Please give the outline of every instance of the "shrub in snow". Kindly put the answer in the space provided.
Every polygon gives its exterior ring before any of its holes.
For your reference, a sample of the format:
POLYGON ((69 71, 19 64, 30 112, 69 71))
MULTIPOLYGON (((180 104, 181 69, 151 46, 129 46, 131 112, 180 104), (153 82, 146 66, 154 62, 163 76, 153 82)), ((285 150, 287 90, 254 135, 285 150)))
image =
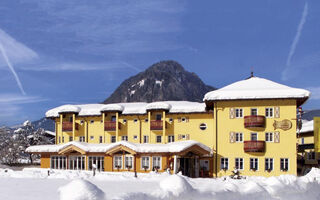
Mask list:
POLYGON ((58 191, 60 194, 60 200, 101 200, 105 199, 105 195, 104 192, 95 185, 88 181, 80 179, 78 179, 72 181, 66 185, 62 187, 59 188, 58 191))

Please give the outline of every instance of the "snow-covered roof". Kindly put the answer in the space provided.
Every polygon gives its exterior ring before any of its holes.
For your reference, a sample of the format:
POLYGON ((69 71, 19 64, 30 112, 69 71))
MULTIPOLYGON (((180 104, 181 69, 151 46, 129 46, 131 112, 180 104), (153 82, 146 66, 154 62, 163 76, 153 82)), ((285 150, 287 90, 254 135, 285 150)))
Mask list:
POLYGON ((65 144, 53 145, 40 145, 28 147, 25 152, 39 153, 44 152, 59 152, 67 147, 72 145, 77 147, 81 149, 86 152, 104 153, 116 147, 121 145, 126 147, 138 153, 164 153, 162 152, 171 153, 178 153, 183 151, 195 145, 196 145, 209 152, 211 152, 211 149, 205 145, 199 142, 191 140, 186 141, 176 142, 164 144, 144 144, 134 143, 123 141, 115 143, 107 144, 95 144, 73 141, 65 144))
POLYGON ((300 133, 302 133, 313 132, 314 130, 314 122, 312 119, 311 121, 303 120, 302 123, 302 127, 300 131, 300 133))
POLYGON ((146 110, 170 110, 171 106, 171 105, 165 102, 153 102, 146 105, 146 110))
POLYGON ((298 99, 302 98, 306 99, 310 96, 310 92, 304 89, 294 88, 274 82, 263 78, 255 77, 251 77, 251 78, 244 80, 239 81, 226 86, 220 89, 213 91, 207 93, 204 98, 204 101, 208 101, 225 100, 248 99, 278 99, 291 98, 298 99))
POLYGON ((124 108, 123 107, 122 105, 116 104, 108 104, 106 105, 101 108, 101 112, 113 111, 117 111, 122 112, 124 108))
POLYGON ((70 113, 68 112, 75 113, 79 113, 81 109, 77 106, 75 105, 68 105, 70 104, 66 105, 60 106, 59 111, 59 113, 70 113))
MULTIPOLYGON (((81 116, 99 116, 104 109, 115 108, 119 106, 123 107, 122 114, 126 115, 127 114, 146 114, 147 112, 147 106, 151 104, 149 104, 144 102, 137 102, 135 103, 128 103, 106 104, 91 104, 75 105, 73 106, 79 108, 78 115, 81 116), (109 105, 113 105, 109 107, 108 108, 109 105)), ((193 102, 185 101, 164 101, 160 103, 167 104, 168 106, 166 107, 169 107, 168 112, 171 113, 191 113, 206 112, 205 105, 204 103, 193 102)), ((46 112, 46 117, 59 117, 59 113, 61 113, 61 110, 65 110, 64 107, 66 106, 61 106, 50 110, 46 112)), ((159 103, 158 106, 160 102, 156 102, 159 103)))
POLYGON ((48 130, 45 130, 45 133, 49 135, 56 136, 56 133, 48 130))

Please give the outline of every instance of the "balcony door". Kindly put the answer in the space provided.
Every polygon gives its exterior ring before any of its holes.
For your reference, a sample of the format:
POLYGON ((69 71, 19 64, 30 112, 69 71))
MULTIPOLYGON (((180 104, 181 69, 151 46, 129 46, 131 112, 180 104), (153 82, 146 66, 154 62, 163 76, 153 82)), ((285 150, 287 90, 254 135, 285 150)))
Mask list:
POLYGON ((116 121, 116 116, 111 116, 111 121, 114 122, 116 121))
POLYGON ((161 114, 157 114, 156 117, 156 119, 157 121, 161 121, 162 115, 161 114))

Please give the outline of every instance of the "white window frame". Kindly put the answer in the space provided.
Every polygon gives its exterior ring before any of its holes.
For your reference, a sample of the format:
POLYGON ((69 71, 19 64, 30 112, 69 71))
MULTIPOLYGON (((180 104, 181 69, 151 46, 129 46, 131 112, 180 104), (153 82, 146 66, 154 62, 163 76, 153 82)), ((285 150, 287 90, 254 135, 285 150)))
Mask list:
POLYGON ((133 121, 134 123, 138 123, 138 119, 134 119, 133 121))
POLYGON ((148 164, 148 168, 146 170, 150 170, 150 156, 142 156, 141 159, 141 169, 145 170, 145 168, 142 166, 144 166, 143 163, 147 163, 144 161, 144 158, 148 158, 149 160, 148 164))
POLYGON ((159 161, 159 165, 160 165, 158 170, 161 170, 162 168, 162 157, 160 156, 152 156, 152 166, 153 170, 155 166, 154 162, 154 158, 160 158, 159 161))
POLYGON ((243 118, 243 108, 235 108, 235 118, 243 118))
POLYGON ((265 132, 265 142, 274 142, 274 133, 272 132, 265 132), (271 137, 271 141, 270 139, 271 137))
POLYGON ((243 134, 244 133, 239 132, 235 133, 235 142, 240 143, 244 142, 243 141, 243 134))
POLYGON ((79 141, 81 142, 85 142, 85 136, 79 136, 79 141))
POLYGON ((181 122, 182 122, 186 123, 187 119, 186 117, 181 117, 181 122))
POLYGON ((94 140, 94 136, 90 136, 90 140, 94 140))
POLYGON ((174 135, 168 135, 168 143, 171 143, 175 141, 175 139, 174 135))
POLYGON ((229 159, 226 157, 222 157, 220 160, 220 169, 223 170, 228 170, 229 168, 229 159))
MULTIPOLYGON (((252 108, 250 110, 250 115, 252 115, 252 110, 256 109, 255 110, 257 111, 256 113, 256 117, 258 115, 258 108, 252 108)), ((253 116, 255 116, 254 114, 253 116)))
POLYGON ((113 156, 113 168, 116 169, 123 169, 124 165, 123 167, 123 156, 121 155, 117 155, 117 154, 113 156), (117 164, 121 164, 121 167, 119 168, 115 167, 118 166, 115 164, 117 164), (117 163, 116 162, 116 160, 118 160, 118 159, 115 158, 121 158, 120 162, 118 161, 117 161, 117 163))
POLYGON ((110 142, 113 143, 116 143, 116 136, 111 136, 110 138, 110 142), (113 138, 114 138, 114 142, 113 142, 113 138))
POLYGON ((250 141, 258 141, 258 133, 256 132, 251 132, 250 135, 250 141), (252 135, 256 134, 254 135, 256 135, 256 140, 252 140, 252 135))
POLYGON ((93 124, 94 122, 94 120, 92 120, 91 119, 90 124, 93 124))
POLYGON ((265 108, 265 117, 268 118, 273 118, 274 116, 274 108, 272 107, 269 107, 265 108), (272 112, 269 111, 271 110, 272 112), (269 114, 271 113, 271 115, 269 114))
POLYGON ((289 158, 280 158, 280 170, 283 171, 289 171, 290 167, 290 165, 289 158), (283 161, 284 165, 285 168, 285 165, 287 165, 287 169, 285 170, 286 169, 282 169, 282 159, 284 162, 283 161))
POLYGON ((162 136, 157 135, 156 138, 156 143, 163 143, 162 142, 162 136), (160 137, 160 142, 158 140, 160 137))
POLYGON ((130 155, 125 155, 124 164, 125 169, 129 169, 128 167, 127 166, 127 162, 126 164, 127 158, 131 158, 131 168, 130 169, 132 169, 134 168, 134 156, 130 155))
POLYGON ((250 170, 254 171, 258 171, 259 169, 259 158, 250 158, 250 164, 249 162, 250 166, 249 165, 250 169, 250 170), (253 168, 251 168, 251 161, 253 164, 253 168))
POLYGON ((68 169, 68 158, 67 156, 55 155, 51 155, 50 158, 50 169, 61 169, 65 170, 68 169), (64 169, 62 165, 61 165, 62 163, 60 161, 61 159, 63 163, 63 159, 64 157, 65 167, 64 169), (59 160, 56 162, 54 161, 59 160), (57 165, 58 163, 58 167, 57 165))
POLYGON ((128 141, 128 136, 121 136, 121 141, 128 141))
POLYGON ((200 130, 205 131, 207 128, 207 124, 205 123, 200 123, 199 128, 200 130), (204 129, 201 129, 202 126, 204 129))
POLYGON ((265 158, 265 171, 272 171, 274 170, 274 159, 272 158, 265 158), (268 165, 268 169, 266 169, 266 165, 268 165), (272 159, 272 164, 271 162, 272 159), (270 169, 271 166, 271 170, 270 169))
POLYGON ((104 157, 102 156, 88 156, 88 170, 90 170, 90 169, 89 165, 90 167, 90 163, 89 163, 91 159, 91 164, 92 169, 91 170, 93 170, 93 169, 92 165, 94 164, 98 167, 97 162, 101 163, 100 164, 100 168, 96 168, 98 169, 96 170, 102 171, 106 170, 104 168, 104 157), (93 158, 95 158, 96 162, 97 163, 94 163, 93 158))
POLYGON ((244 159, 243 158, 239 158, 235 158, 235 165, 236 169, 240 170, 244 170, 244 159), (239 166, 236 165, 237 161, 237 159, 238 159, 238 162, 239 166), (240 168, 241 165, 240 164, 242 160, 242 168, 240 168))
POLYGON ((133 135, 133 139, 136 140, 138 139, 138 136, 137 135, 133 135))
POLYGON ((144 135, 143 138, 143 143, 147 144, 148 142, 149 144, 149 136, 148 135, 144 135))
POLYGON ((68 159, 68 168, 69 170, 82 170, 86 170, 86 157, 81 155, 72 155, 74 156, 69 156, 68 159), (84 164, 84 168, 83 169, 81 165, 80 168, 80 169, 79 168, 78 164, 79 162, 79 158, 80 156, 80 160, 81 164, 83 160, 84 164), (74 169, 70 169, 71 163, 71 162, 75 161, 76 165, 76 166, 72 168, 74 169))

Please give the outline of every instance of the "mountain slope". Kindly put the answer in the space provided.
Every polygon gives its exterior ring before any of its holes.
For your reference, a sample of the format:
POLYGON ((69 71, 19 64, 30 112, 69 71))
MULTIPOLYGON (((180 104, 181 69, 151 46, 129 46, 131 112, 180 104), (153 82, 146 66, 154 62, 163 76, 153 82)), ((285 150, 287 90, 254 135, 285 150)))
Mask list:
POLYGON ((151 102, 155 101, 178 100, 182 100, 202 102, 204 94, 208 92, 217 89, 207 85, 206 86, 196 74, 186 71, 180 64, 175 61, 162 61, 154 64, 143 72, 129 78, 122 83, 103 103, 132 102, 151 102))

